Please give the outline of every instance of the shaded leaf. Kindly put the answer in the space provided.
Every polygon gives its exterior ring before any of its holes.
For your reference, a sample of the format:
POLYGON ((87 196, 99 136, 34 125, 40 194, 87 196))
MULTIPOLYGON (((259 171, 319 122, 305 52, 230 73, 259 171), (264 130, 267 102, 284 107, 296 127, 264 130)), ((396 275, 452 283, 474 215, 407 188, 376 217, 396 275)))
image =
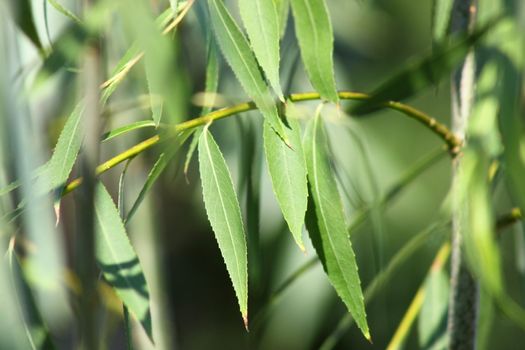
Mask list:
POLYGON ((434 43, 444 42, 444 40, 448 35, 450 23, 453 4, 454 0, 433 0, 433 6, 432 10, 433 14, 432 21, 432 36, 434 43))
MULTIPOLYGON (((307 206, 308 191, 306 173, 306 166, 301 141, 301 135, 300 126, 297 120, 293 116, 289 116, 288 121, 290 128, 286 130, 291 148, 284 144, 279 137, 267 123, 264 124, 264 146, 266 158, 274 192, 290 231, 301 250, 305 250, 302 238, 302 228, 307 206)), ((291 101, 287 101, 287 110, 294 107, 291 101)))
POLYGON ((421 349, 433 349, 435 350, 447 348, 446 327, 448 311, 449 287, 448 277, 442 269, 437 270, 431 269, 425 281, 425 294, 423 303, 418 320, 418 326, 419 344, 421 349))
POLYGON ((245 26, 252 49, 270 84, 275 92, 282 101, 284 100, 279 78, 279 65, 280 57, 279 48, 280 30, 278 12, 275 4, 273 0, 239 0, 240 14, 245 26))
POLYGON ((380 85, 376 90, 371 93, 371 98, 365 101, 359 101, 350 109, 350 113, 356 115, 370 113, 380 108, 382 104, 388 101, 400 101, 406 99, 415 95, 425 88, 438 84, 441 80, 450 76, 452 72, 465 57, 472 46, 476 44, 499 20, 499 16, 468 36, 457 36, 453 38, 448 42, 442 45, 438 45, 434 51, 420 60, 416 64, 412 64, 403 69, 380 85))
POLYGON ((239 303, 241 313, 246 326, 248 318, 248 284, 246 239, 239 205, 231 177, 225 161, 215 141, 206 128, 199 139, 199 162, 204 201, 207 214, 212 227, 229 274, 239 303))
POLYGON ((31 41, 38 49, 43 49, 42 44, 38 35, 38 32, 35 25, 31 2, 32 1, 26 0, 11 0, 11 5, 15 16, 14 20, 19 28, 31 41))
POLYGON ((79 18, 79 17, 59 3, 57 0, 44 0, 53 6, 56 10, 65 16, 78 23, 79 24, 83 23, 82 22, 79 18))
POLYGON ((327 150, 327 143, 325 131, 319 114, 308 125, 304 141, 304 149, 308 173, 308 178, 310 194, 306 218, 306 225, 314 246, 330 281, 339 296, 345 304, 366 338, 370 340, 370 335, 367 322, 357 265, 352 247, 347 232, 342 203, 330 165, 327 150))
POLYGON ((247 40, 244 36, 225 6, 221 0, 208 0, 211 19, 215 35, 225 57, 239 81, 250 98, 252 98, 264 117, 282 138, 286 141, 286 136, 284 130, 284 126, 279 117, 278 112, 268 88, 260 71, 256 60, 250 48, 247 40))
POLYGON ((292 10, 294 18, 296 33, 299 43, 302 59, 310 80, 313 86, 320 94, 322 98, 335 103, 339 100, 337 92, 334 74, 333 51, 333 33, 328 11, 324 0, 291 0, 292 10))
POLYGON ((104 277, 115 290, 121 300, 136 319, 140 321, 146 332, 151 337, 152 331, 148 287, 138 258, 130 242, 118 211, 110 195, 105 188, 102 183, 98 183, 95 190, 96 253, 96 258, 104 277))
POLYGON ((141 120, 143 121, 138 121, 118 128, 110 131, 101 136, 102 142, 108 141, 116 137, 138 129, 146 128, 151 127, 155 127, 156 125, 153 121, 147 120, 141 120))

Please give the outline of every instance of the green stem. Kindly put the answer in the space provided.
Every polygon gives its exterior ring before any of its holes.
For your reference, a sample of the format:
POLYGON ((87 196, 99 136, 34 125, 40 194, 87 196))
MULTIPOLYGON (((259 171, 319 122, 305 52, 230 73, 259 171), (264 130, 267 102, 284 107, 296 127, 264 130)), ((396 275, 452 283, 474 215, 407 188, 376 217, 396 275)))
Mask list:
MULTIPOLYGON (((398 111, 407 116, 418 121, 442 139, 446 144, 452 156, 455 156, 461 147, 461 142, 445 125, 438 122, 434 118, 423 112, 400 102, 389 101, 384 103, 383 107, 398 111)), ((255 103, 250 101, 215 111, 199 117, 183 122, 174 126, 172 130, 177 135, 182 132, 190 130, 208 123, 229 117, 244 112, 256 109, 255 103)), ((109 170, 122 162, 132 158, 152 147, 161 141, 166 136, 155 135, 123 152, 107 161, 97 167, 96 172, 97 176, 109 170)), ((309 92, 307 93, 297 93, 288 95, 288 99, 293 102, 298 102, 316 100, 322 99, 319 94, 315 92, 309 92)), ((369 94, 343 91, 338 93, 341 100, 367 100, 371 98, 369 94)), ((82 183, 82 178, 78 178, 67 184, 62 195, 66 195, 76 189, 82 183)), ((168 133, 168 136, 174 136, 168 133)))

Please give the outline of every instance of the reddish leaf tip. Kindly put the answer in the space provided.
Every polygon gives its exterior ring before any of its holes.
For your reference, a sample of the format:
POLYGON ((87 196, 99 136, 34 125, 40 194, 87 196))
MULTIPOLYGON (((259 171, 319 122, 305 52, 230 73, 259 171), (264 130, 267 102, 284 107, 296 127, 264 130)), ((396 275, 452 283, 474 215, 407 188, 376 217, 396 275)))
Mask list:
POLYGON ((244 326, 247 332, 249 332, 249 324, 248 315, 247 313, 242 315, 244 326))

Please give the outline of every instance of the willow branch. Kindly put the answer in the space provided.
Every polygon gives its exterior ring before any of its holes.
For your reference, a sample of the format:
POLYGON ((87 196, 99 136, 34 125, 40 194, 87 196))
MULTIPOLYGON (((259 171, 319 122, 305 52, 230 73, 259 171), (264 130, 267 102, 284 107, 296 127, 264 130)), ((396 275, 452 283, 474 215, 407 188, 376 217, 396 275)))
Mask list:
MULTIPOLYGON (((383 103, 382 107, 398 111, 404 115, 419 122, 445 142, 449 150, 450 154, 454 157, 461 147, 461 142, 448 127, 438 121, 429 115, 415 108, 400 102, 391 101, 383 103)), ((255 103, 251 101, 242 103, 215 111, 199 117, 177 124, 172 127, 172 131, 177 135, 183 132, 190 131, 197 127, 202 126, 208 123, 249 111, 257 109, 255 103)), ((136 156, 141 153, 149 149, 167 137, 173 137, 173 133, 167 133, 166 136, 156 135, 134 146, 112 158, 98 166, 96 170, 96 176, 100 175, 121 163, 136 156)), ((307 93, 296 93, 288 96, 288 100, 295 102, 309 101, 322 99, 317 92, 309 92, 307 93)), ((371 96, 363 93, 343 91, 338 93, 341 100, 369 100, 371 96)), ((64 196, 79 187, 82 182, 82 178, 78 178, 68 183, 63 192, 64 196)))

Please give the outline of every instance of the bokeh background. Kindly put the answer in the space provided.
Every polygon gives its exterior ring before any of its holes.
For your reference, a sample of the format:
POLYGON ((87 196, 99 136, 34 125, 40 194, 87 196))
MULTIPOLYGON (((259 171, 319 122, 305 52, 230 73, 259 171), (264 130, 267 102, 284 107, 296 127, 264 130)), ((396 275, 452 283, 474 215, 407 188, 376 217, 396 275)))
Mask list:
MULTIPOLYGON (((262 154, 262 118, 258 112, 249 112, 214 123, 212 130, 230 167, 245 218, 250 210, 257 210, 260 222, 252 227, 260 233, 259 251, 250 251, 250 318, 260 320, 249 333, 244 330, 232 286, 204 211, 196 159, 191 164, 186 177, 183 171, 186 147, 161 177, 127 228, 144 268, 153 296, 153 320, 172 342, 170 346, 182 349, 317 349, 334 330, 346 311, 318 264, 301 274, 261 316, 259 312, 271 294, 289 276, 316 255, 308 241, 306 255, 297 249, 279 211, 262 154), (250 185, 254 188, 255 196, 247 190, 250 185)), ((351 233, 363 287, 367 286, 409 240, 438 219, 450 187, 451 160, 445 155, 402 189, 387 205, 377 205, 378 200, 420 160, 442 146, 442 141, 419 124, 394 111, 384 110, 365 117, 354 117, 343 115, 350 103, 343 101, 341 110, 327 105, 322 111, 328 126, 333 160, 349 222, 361 208, 372 208, 368 218, 351 233)), ((338 89, 369 92, 394 73, 432 50, 432 1, 386 0, 327 0, 334 30, 336 78, 338 89)), ((430 236, 418 251, 392 275, 388 282, 366 307, 374 344, 368 343, 354 325, 336 343, 336 349, 382 349, 386 347, 419 287, 442 240, 449 232, 445 229, 430 236)), ((65 67, 29 95, 27 116, 31 122, 31 133, 41 146, 36 163, 48 158, 66 118, 79 98, 77 70, 65 67)), ((177 101, 181 119, 199 116, 198 94, 204 90, 206 57, 205 39, 193 8, 179 27, 173 43, 177 80, 173 82, 173 98, 177 101)), ((143 68, 139 65, 130 74, 111 100, 104 116, 104 131, 150 117, 143 68)), ((38 66, 37 54, 30 42, 10 25, 3 34, 9 64, 3 68, 5 90, 13 83, 30 86, 38 66)), ((500 241, 509 293, 520 303, 525 302, 523 233, 520 224, 504 230, 500 241)), ((299 59, 291 16, 281 47, 282 82, 288 92, 313 91, 299 59)), ((497 311, 479 321, 487 327, 480 348, 518 349, 524 332, 497 311)), ((118 13, 111 15, 103 42, 105 70, 109 73, 133 40, 118 13)), ((449 81, 422 91, 407 102, 450 125, 450 104, 449 81)), ((159 146, 134 159, 125 177, 124 202, 129 210, 163 146, 159 146)), ((109 349, 124 349, 123 327, 118 302, 108 297, 111 307, 100 316, 109 349)), ((71 242, 75 233, 75 193, 64 198, 58 233, 63 241, 67 261, 71 262, 71 242)), ((221 57, 220 68, 219 103, 229 105, 247 99, 228 66, 221 57)), ((105 160, 153 134, 147 130, 135 132, 101 144, 100 161, 105 160)), ((54 326, 57 345, 66 349, 73 344, 74 335, 66 314, 54 326)), ((68 19, 48 5, 49 37, 54 41, 67 27, 68 19)), ((512 208, 505 189, 500 186, 494 190, 495 212, 503 213, 512 208)), ((41 1, 33 1, 34 14, 42 41, 48 44, 41 1)), ((122 164, 103 175, 102 179, 115 197, 122 164)), ((151 348, 139 326, 135 325, 134 338, 140 348, 151 348)), ((419 348, 417 324, 406 341, 405 349, 419 348)), ((300 104, 305 120, 313 115, 317 102, 300 104)), ((13 179, 14 171, 5 165, 2 172, 4 184, 13 179)), ((80 1, 62 0, 64 6, 79 13, 80 1)), ((157 13, 167 7, 167 1, 149 1, 157 13)), ((4 165, 14 164, 14 156, 4 153, 4 165)), ((226 1, 233 13, 237 12, 236 1, 226 1)), ((196 8, 206 1, 197 0, 196 8)))

